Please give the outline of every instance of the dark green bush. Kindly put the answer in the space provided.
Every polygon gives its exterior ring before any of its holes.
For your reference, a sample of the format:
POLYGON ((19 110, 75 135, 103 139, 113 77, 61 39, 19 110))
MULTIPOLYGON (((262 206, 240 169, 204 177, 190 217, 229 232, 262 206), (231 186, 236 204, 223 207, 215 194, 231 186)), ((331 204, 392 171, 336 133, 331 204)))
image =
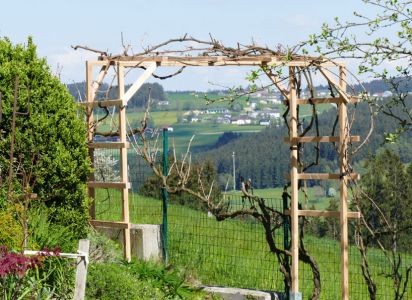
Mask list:
MULTIPOLYGON (((36 48, 30 37, 26 45, 18 44, 14 46, 8 38, 0 38, 0 92, 2 96, 3 113, 0 128, 0 166, 9 166, 11 141, 11 127, 12 121, 15 83, 18 78, 18 87, 17 108, 18 112, 25 112, 16 118, 16 127, 14 145, 15 169, 12 178, 13 187, 11 196, 8 192, 8 184, 0 185, 0 209, 6 205, 4 199, 21 202, 23 191, 23 174, 31 178, 25 178, 29 186, 24 188, 38 195, 37 201, 43 201, 50 207, 57 207, 56 214, 53 219, 65 225, 74 220, 78 228, 76 234, 78 238, 85 236, 86 232, 84 228, 87 224, 87 200, 85 183, 89 172, 89 162, 86 144, 86 129, 83 121, 77 115, 78 107, 65 86, 51 72, 45 59, 39 58, 36 53, 36 48), (19 167, 19 172, 17 172, 17 162, 19 167)), ((0 178, 5 182, 9 177, 9 168, 0 168, 0 178)))

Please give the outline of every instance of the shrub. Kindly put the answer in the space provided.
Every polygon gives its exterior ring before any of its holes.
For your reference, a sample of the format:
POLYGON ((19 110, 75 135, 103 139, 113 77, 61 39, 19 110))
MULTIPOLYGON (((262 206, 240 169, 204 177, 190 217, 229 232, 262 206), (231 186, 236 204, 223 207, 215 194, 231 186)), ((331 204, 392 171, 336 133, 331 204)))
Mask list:
POLYGON ((46 254, 32 256, 30 257, 8 251, 6 246, 0 246, 0 292, 3 300, 14 299, 50 299, 54 298, 63 299, 72 299, 74 283, 74 268, 69 268, 68 260, 57 257, 51 257, 50 255, 58 255, 58 252, 50 252, 46 251, 46 254))
POLYGON ((52 223, 50 220, 50 216, 49 209, 43 205, 41 206, 30 210, 28 216, 28 247, 31 249, 42 249, 46 248, 51 249, 58 247, 66 252, 74 252, 77 248, 77 241, 75 231, 76 223, 66 226, 59 223, 52 223))
POLYGON ((137 278, 130 275, 125 266, 111 263, 107 264, 98 264, 90 265, 88 272, 87 287, 86 291, 87 299, 116 300, 122 300, 126 299, 133 300, 158 299, 165 299, 160 291, 160 290, 145 286, 144 283, 137 278))
MULTIPOLYGON (((77 117, 77 106, 66 88, 56 77, 52 75, 45 60, 37 57, 36 48, 30 37, 26 45, 13 45, 8 38, 0 38, 0 91, 3 101, 3 120, 0 125, 0 166, 9 166, 11 139, 11 124, 13 108, 14 90, 16 79, 19 83, 19 91, 17 99, 17 108, 19 112, 25 112, 25 115, 19 115, 16 119, 16 128, 14 148, 14 158, 18 159, 19 172, 13 172, 13 196, 15 201, 22 192, 21 184, 23 173, 32 175, 27 180, 30 186, 30 190, 38 195, 38 199, 45 201, 49 207, 59 207, 59 214, 66 209, 71 217, 70 221, 76 219, 79 229, 76 233, 79 238, 87 233, 82 229, 86 224, 87 217, 79 217, 87 214, 87 201, 85 184, 89 170, 89 163, 86 142, 86 129, 83 121, 77 117)), ((0 185, 0 199, 9 197, 6 185, 0 185)), ((8 177, 8 168, 0 168, 0 180, 8 177)), ((66 215, 62 218, 55 217, 55 221, 65 221, 66 215)))
POLYGON ((100 263, 91 265, 89 269, 86 293, 88 299, 103 299, 119 300, 128 299, 132 300, 157 299, 207 299, 207 295, 201 291, 187 285, 182 275, 175 271, 166 269, 163 265, 155 263, 140 261, 134 261, 131 263, 122 264, 108 263, 104 264, 100 263))
POLYGON ((0 210, 0 245, 3 245, 13 249, 21 249, 22 245, 23 237, 23 233, 21 225, 18 221, 16 211, 21 210, 21 207, 18 205, 14 206, 7 206, 4 210, 0 210))

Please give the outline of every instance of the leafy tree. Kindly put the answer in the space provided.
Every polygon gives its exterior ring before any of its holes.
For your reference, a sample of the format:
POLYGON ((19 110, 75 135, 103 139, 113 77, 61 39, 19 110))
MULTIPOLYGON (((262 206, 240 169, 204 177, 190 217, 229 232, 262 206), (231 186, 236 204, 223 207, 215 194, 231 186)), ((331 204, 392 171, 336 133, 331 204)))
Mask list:
MULTIPOLYGON (((331 59, 335 58, 356 59, 359 74, 371 75, 375 78, 383 80, 393 94, 389 101, 380 102, 375 99, 368 99, 370 104, 380 112, 395 119, 399 125, 395 131, 386 135, 388 142, 394 142, 402 132, 412 129, 412 102, 407 92, 411 84, 412 66, 412 2, 405 0, 400 1, 394 0, 362 0, 365 5, 365 11, 378 11, 374 16, 360 14, 359 10, 354 12, 355 21, 342 21, 335 17, 335 24, 323 24, 321 33, 311 35, 309 40, 300 46, 305 47, 309 45, 315 47, 317 52, 331 59)), ((304 54, 308 51, 304 49, 304 54)))
POLYGON ((367 284, 371 299, 376 299, 377 293, 376 276, 384 276, 392 279, 394 299, 405 299, 407 290, 411 288, 410 275, 412 271, 412 266, 405 258, 402 252, 410 250, 412 229, 412 223, 410 218, 412 211, 411 203, 412 199, 410 184, 411 180, 411 167, 406 168, 402 163, 399 156, 388 150, 384 150, 367 161, 367 172, 361 180, 362 191, 355 199, 356 206, 363 213, 362 224, 357 227, 359 234, 358 246, 361 253, 363 275, 367 284), (369 271, 368 264, 367 249, 371 246, 380 248, 389 267, 383 274, 374 275, 369 271))
POLYGON ((52 75, 45 59, 39 58, 36 53, 36 47, 30 37, 26 45, 18 44, 14 46, 8 38, 1 38, 0 43, 0 93, 2 97, 2 113, 0 125, 0 181, 10 183, 11 189, 11 195, 7 184, 1 184, 0 189, 0 205, 5 205, 5 199, 12 200, 29 191, 37 194, 39 199, 45 202, 49 207, 53 207, 53 219, 63 224, 78 223, 77 237, 84 234, 84 226, 87 221, 87 201, 85 184, 89 170, 89 163, 86 144, 86 131, 83 123, 77 116, 77 107, 74 100, 65 87, 56 77, 52 75), (18 81, 17 110, 16 125, 14 145, 14 161, 10 162, 11 151, 11 139, 14 93, 16 77, 18 81), (9 167, 11 163, 13 173, 9 175, 9 167))
MULTIPOLYGON (((369 159, 366 164, 367 172, 362 178, 361 184, 364 191, 368 198, 374 199, 374 206, 370 202, 365 196, 360 199, 361 210, 366 220, 372 227, 374 231, 379 232, 379 241, 387 247, 392 247, 394 242, 399 250, 408 250, 412 239, 412 223, 410 219, 412 212, 412 208, 410 204, 412 200, 412 194, 409 193, 411 176, 407 172, 398 155, 388 150, 384 150, 376 156, 369 159), (390 231, 396 232, 396 240, 393 240, 390 231), (378 207, 382 214, 378 214, 375 207, 378 207), (391 222, 389 229, 387 222, 391 222)), ((372 243, 374 239, 370 236, 372 243)))

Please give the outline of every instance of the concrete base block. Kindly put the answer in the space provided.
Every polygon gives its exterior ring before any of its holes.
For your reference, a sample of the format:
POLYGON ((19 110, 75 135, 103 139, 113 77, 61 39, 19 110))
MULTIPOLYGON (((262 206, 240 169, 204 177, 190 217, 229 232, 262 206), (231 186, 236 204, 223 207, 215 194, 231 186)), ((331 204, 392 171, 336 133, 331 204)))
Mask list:
POLYGON ((206 292, 217 295, 221 297, 225 300, 279 300, 279 297, 274 293, 266 292, 262 291, 245 289, 236 288, 214 287, 206 286, 202 288, 206 292))
MULTIPOLYGON (((146 224, 132 224, 130 231, 131 239, 131 247, 132 255, 141 259, 146 260, 151 260, 162 261, 162 255, 161 225, 146 224)), ((96 230, 106 235, 111 239, 123 244, 124 238, 122 229, 102 227, 96 227, 96 230)))
POLYGON ((289 300, 302 300, 302 294, 299 292, 290 292, 290 296, 289 300))
POLYGON ((155 260, 159 261, 162 260, 162 250, 161 229, 161 225, 143 224, 133 224, 131 230, 131 240, 132 254, 144 260, 155 260))

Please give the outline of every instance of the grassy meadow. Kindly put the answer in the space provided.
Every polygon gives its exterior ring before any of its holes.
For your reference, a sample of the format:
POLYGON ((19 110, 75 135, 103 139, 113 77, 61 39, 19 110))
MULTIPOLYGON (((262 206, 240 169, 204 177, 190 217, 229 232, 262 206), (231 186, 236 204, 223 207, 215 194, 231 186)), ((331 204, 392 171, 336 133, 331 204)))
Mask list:
MULTIPOLYGON (((169 204, 168 224, 169 251, 169 262, 174 265, 182 267, 200 279, 203 284, 262 289, 279 291, 283 291, 282 276, 278 269, 277 260, 269 251, 264 238, 264 232, 261 225, 248 218, 217 222, 214 217, 209 217, 207 213, 176 204, 169 204)), ((340 299, 340 277, 339 273, 340 253, 340 242, 329 238, 321 238, 305 235, 306 247, 318 262, 321 274, 322 288, 321 299, 340 299)), ((130 200, 131 218, 132 223, 162 224, 161 201, 136 194, 131 194, 130 200)), ((372 248, 368 253, 369 260, 378 288, 378 299, 393 299, 391 292, 391 280, 383 275, 384 271, 388 272, 382 253, 372 248)), ((351 299, 368 299, 367 289, 362 276, 359 253, 355 246, 350 246, 350 279, 351 299)), ((120 220, 121 213, 120 194, 116 191, 109 191, 111 200, 107 200, 107 191, 100 189, 97 198, 97 214, 99 219, 108 220, 120 220)), ((300 286, 305 298, 309 297, 312 285, 311 278, 311 273, 307 265, 300 263, 300 286)), ((275 239, 280 246, 283 242, 283 233, 280 229, 275 239)), ((403 263, 412 263, 412 255, 405 255, 403 263)), ((409 289, 406 299, 411 299, 412 291, 409 289)), ((280 205, 280 199, 275 199, 275 205, 280 205)), ((272 195, 275 191, 267 191, 272 195)))

